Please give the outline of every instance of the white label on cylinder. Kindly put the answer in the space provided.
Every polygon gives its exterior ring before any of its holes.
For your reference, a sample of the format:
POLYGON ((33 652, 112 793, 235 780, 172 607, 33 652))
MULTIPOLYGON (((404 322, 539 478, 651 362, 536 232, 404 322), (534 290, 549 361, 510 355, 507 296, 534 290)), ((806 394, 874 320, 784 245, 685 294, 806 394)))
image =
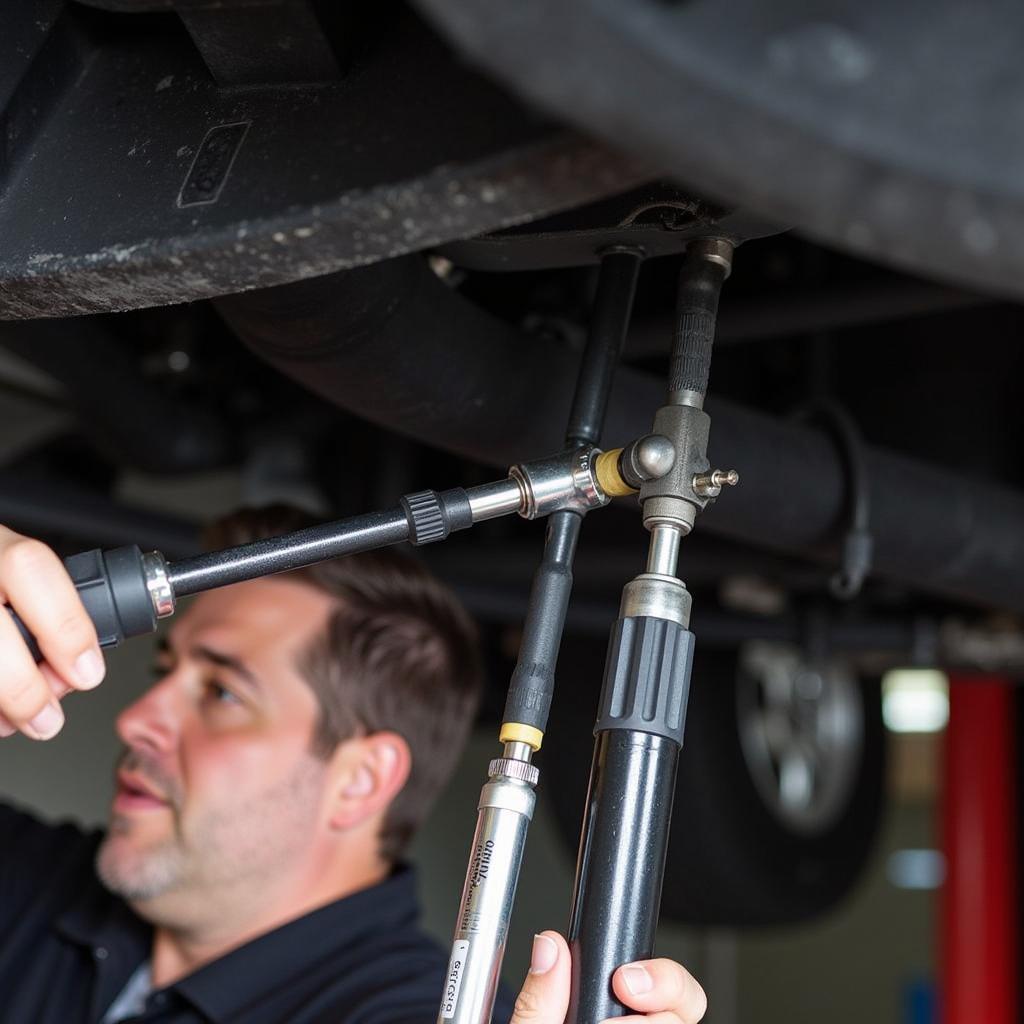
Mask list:
POLYGON ((458 997, 464 973, 469 945, 468 940, 456 940, 454 944, 445 983, 442 1001, 441 1017, 449 1019, 454 1016, 458 1001, 458 997))

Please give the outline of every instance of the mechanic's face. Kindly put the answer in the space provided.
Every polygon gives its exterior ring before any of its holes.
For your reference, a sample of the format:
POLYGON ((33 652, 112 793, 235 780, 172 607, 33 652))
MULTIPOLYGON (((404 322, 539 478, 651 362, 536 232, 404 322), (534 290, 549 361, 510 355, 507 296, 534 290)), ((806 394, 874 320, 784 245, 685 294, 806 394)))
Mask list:
POLYGON ((329 597, 295 581, 269 579, 235 585, 199 596, 174 627, 157 661, 161 679, 118 717, 117 730, 127 749, 120 763, 109 832, 96 861, 101 877, 111 889, 140 903, 167 893, 218 893, 241 884, 251 889, 305 863, 320 821, 327 767, 308 752, 318 709, 314 695, 295 667, 296 655, 325 624, 331 606, 329 597))

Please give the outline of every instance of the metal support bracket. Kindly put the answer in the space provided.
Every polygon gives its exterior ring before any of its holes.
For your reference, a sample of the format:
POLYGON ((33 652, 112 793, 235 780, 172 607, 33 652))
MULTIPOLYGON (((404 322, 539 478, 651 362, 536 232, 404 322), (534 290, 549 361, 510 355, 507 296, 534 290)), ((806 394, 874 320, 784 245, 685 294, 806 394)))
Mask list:
POLYGON ((860 592, 872 566, 874 541, 870 528, 871 493, 861 432, 850 414, 838 403, 828 400, 819 400, 801 409, 797 419, 820 422, 839 450, 847 481, 848 525, 843 539, 840 568, 829 578, 829 589, 834 596, 843 600, 852 599, 860 592))

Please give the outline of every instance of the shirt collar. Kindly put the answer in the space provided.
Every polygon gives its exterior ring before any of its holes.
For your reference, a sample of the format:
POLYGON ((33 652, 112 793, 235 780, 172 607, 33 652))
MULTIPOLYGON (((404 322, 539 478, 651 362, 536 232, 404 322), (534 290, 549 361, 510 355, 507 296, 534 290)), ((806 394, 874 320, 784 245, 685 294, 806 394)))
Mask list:
POLYGON ((336 957, 339 952, 377 933, 396 931, 413 925, 418 915, 415 872, 410 866, 401 865, 383 882, 319 908, 258 937, 201 968, 170 986, 214 1022, 226 1020, 247 1005, 251 1005, 305 971, 314 950, 317 957, 336 957))
POLYGON ((75 943, 93 948, 132 947, 140 945, 147 951, 152 933, 152 927, 138 918, 122 900, 112 894, 103 886, 96 884, 87 888, 55 921, 55 928, 58 933, 75 943))
MULTIPOLYGON (((332 956, 373 934, 403 930, 413 925, 418 917, 415 870, 410 865, 398 865, 386 880, 314 910, 245 944, 169 986, 211 1020, 219 1023, 304 971, 313 949, 320 956, 332 956)), ((151 953, 152 926, 139 919, 123 901, 96 885, 55 921, 57 931, 75 943, 120 954, 115 959, 129 972, 151 953)), ((118 988, 105 984, 103 993, 96 992, 99 1002, 115 996, 118 988)))
POLYGON ((151 954, 152 927, 137 917, 126 904, 97 882, 86 887, 81 894, 54 922, 55 932, 71 942, 86 948, 96 970, 89 999, 91 1019, 96 1019, 114 999, 134 970, 151 954))

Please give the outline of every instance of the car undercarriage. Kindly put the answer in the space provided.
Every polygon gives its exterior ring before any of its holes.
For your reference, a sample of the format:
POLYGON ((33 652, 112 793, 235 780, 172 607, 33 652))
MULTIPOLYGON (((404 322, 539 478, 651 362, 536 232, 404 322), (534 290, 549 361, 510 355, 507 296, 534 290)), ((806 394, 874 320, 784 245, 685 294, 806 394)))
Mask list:
MULTIPOLYGON (((696 924, 774 924, 803 920, 831 908, 860 876, 881 812, 885 756, 878 681, 886 668, 904 664, 1018 673, 1024 668, 1024 483, 1018 438, 1024 433, 1019 142, 999 126, 1024 86, 994 15, 971 20, 952 2, 922 12, 871 5, 807 13, 800 5, 614 4, 607 0, 495 6, 473 0, 341 5, 300 0, 10 0, 0 15, 0 320, 0 385, 12 424, 0 468, 0 522, 45 538, 62 552, 134 542, 178 559, 200 549, 202 523, 172 496, 205 474, 231 474, 246 502, 292 501, 328 521, 378 508, 426 487, 472 486, 560 448, 604 258, 631 251, 643 262, 602 434, 611 448, 647 434, 664 395, 680 266, 694 240, 725 239, 736 251, 720 303, 708 401, 712 465, 737 469, 740 481, 703 512, 680 557, 699 644, 665 886, 665 915, 696 924), (940 74, 939 59, 965 34, 990 47, 985 71, 940 74), (164 481, 166 502, 133 498, 141 481, 164 481)), ((642 564, 644 539, 636 497, 622 497, 585 520, 550 727, 564 738, 540 764, 566 781, 551 792, 567 844, 576 844, 604 646, 622 585, 642 564)), ((502 519, 420 553, 483 623, 492 681, 484 718, 497 722, 541 540, 537 528, 502 519)))

